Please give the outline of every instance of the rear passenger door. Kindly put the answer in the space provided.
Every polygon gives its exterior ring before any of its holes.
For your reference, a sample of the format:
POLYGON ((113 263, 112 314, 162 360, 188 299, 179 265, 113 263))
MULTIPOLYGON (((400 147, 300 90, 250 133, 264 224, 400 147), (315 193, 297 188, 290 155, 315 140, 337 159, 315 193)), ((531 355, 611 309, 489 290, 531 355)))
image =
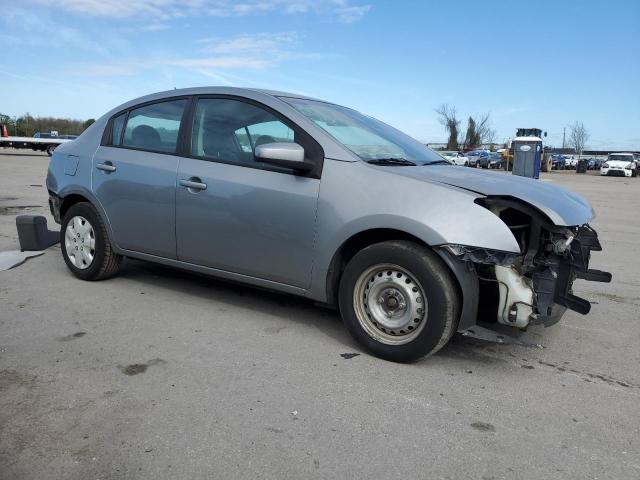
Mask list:
POLYGON ((115 243, 121 248, 171 259, 176 259, 175 218, 175 189, 176 175, 179 159, 176 155, 180 130, 188 99, 180 98, 146 104, 121 113, 112 119, 101 145, 96 152, 93 163, 93 191, 105 211, 113 231, 115 243))

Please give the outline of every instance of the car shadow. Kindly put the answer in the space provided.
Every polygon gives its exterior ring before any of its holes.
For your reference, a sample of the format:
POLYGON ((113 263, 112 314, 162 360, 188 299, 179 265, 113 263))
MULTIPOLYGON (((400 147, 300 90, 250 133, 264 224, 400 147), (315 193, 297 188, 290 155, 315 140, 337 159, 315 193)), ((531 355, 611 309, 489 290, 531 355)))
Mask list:
MULTIPOLYGON (((194 272, 183 270, 145 261, 128 258, 116 278, 128 279, 139 283, 142 290, 148 285, 183 295, 211 301, 213 305, 232 308, 240 308, 280 318, 284 322, 292 322, 307 326, 312 326, 347 351, 370 355, 353 340, 344 326, 338 311, 319 305, 308 299, 284 293, 271 291, 248 285, 219 279, 194 272)), ((443 362, 451 366, 459 364, 460 368, 472 365, 506 364, 530 349, 522 346, 502 344, 466 337, 456 333, 445 347, 434 355, 417 361, 414 365, 434 366, 443 362)), ((275 327, 270 323, 265 325, 265 332, 279 331, 283 325, 275 327)))
POLYGON ((1 152, 0 150, 0 156, 9 156, 16 157, 14 156, 29 157, 38 157, 47 156, 49 155, 45 152, 34 152, 36 151, 26 153, 13 151, 14 152, 1 152))
MULTIPOLYGON (((147 284, 162 289, 205 300, 235 308, 241 308, 281 318, 283 322, 293 322, 307 326, 312 326, 348 351, 368 354, 352 338, 344 326, 338 311, 316 304, 311 300, 284 293, 271 291, 248 285, 219 279, 194 272, 183 270, 145 261, 128 258, 117 277, 139 282, 142 289, 147 284)), ((441 362, 479 365, 509 363, 518 351, 523 352, 529 348, 506 344, 500 345, 492 342, 466 337, 456 332, 448 344, 433 356, 419 360, 414 365, 428 365, 441 362)), ((279 327, 265 324, 265 331, 279 331, 279 327)))
POLYGON ((221 280, 194 272, 179 269, 141 260, 127 259, 118 277, 141 282, 141 286, 147 284, 174 292, 227 305, 281 317, 284 320, 306 325, 312 325, 324 334, 350 350, 361 351, 361 349, 349 335, 343 324, 338 311, 318 305, 308 299, 225 280, 221 280))

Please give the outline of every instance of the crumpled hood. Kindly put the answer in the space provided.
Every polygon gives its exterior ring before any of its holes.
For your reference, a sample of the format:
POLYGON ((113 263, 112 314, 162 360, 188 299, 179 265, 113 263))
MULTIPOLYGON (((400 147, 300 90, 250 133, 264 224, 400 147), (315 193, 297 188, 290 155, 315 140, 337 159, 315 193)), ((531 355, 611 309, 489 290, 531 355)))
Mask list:
POLYGON ((576 226, 585 224, 592 220, 595 215, 593 210, 589 203, 581 196, 568 190, 545 181, 526 178, 506 173, 493 172, 470 168, 438 165, 411 167, 382 167, 395 173, 426 181, 449 185, 471 191, 486 196, 509 196, 517 198, 534 206, 547 215, 556 225, 565 226, 576 226))

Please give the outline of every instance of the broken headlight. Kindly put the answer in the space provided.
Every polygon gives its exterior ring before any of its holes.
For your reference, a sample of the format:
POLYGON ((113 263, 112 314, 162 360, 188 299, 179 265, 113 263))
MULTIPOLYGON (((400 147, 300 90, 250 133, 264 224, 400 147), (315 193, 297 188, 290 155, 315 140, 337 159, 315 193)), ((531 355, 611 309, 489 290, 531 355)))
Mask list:
POLYGON ((474 263, 487 264, 506 266, 512 265, 518 259, 519 254, 497 250, 456 244, 446 244, 442 246, 453 255, 464 261, 470 261, 474 263))

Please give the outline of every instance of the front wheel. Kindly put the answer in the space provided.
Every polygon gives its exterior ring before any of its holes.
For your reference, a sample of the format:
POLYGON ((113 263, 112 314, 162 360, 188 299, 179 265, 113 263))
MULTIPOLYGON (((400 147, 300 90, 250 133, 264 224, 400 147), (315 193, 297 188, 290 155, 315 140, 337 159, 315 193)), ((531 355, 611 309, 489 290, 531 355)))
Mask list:
POLYGON ((369 246, 355 255, 345 268, 340 282, 339 299, 341 315, 349 332, 365 349, 384 359, 401 362, 410 362, 434 353, 446 344, 457 329, 461 305, 460 296, 456 282, 449 270, 439 257, 424 246, 409 241, 388 241, 369 246))
POLYGON ((75 276, 84 280, 99 280, 111 277, 117 273, 124 258, 114 252, 108 237, 105 224, 94 206, 89 203, 81 202, 71 206, 64 216, 62 223, 60 243, 64 260, 68 267, 75 276))

